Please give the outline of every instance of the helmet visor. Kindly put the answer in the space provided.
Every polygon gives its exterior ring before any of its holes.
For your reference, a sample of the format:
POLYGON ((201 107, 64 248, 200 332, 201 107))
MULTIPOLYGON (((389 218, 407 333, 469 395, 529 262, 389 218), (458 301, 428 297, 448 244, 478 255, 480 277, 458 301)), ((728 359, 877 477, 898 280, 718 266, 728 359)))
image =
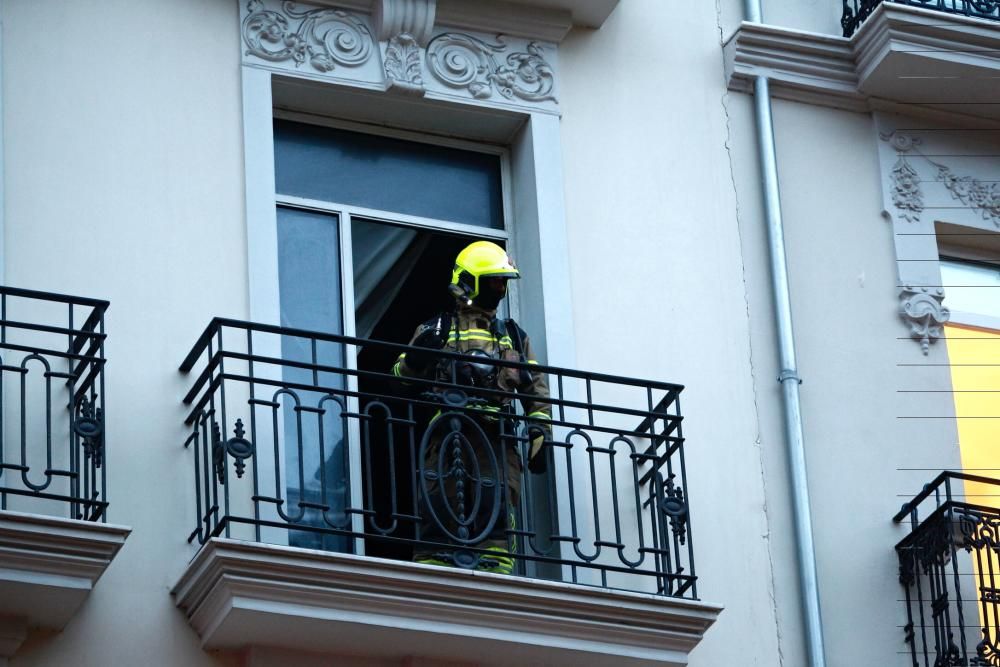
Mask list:
POLYGON ((520 277, 519 272, 515 271, 487 272, 481 273, 479 277, 484 278, 488 277, 491 278, 498 278, 519 279, 520 277))

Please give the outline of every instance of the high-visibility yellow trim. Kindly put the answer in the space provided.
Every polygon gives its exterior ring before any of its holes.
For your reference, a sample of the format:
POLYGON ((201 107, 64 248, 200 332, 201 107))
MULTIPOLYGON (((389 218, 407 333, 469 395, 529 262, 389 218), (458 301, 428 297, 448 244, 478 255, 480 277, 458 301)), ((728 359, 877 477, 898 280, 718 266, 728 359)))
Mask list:
POLYGON ((535 360, 531 359, 527 360, 527 363, 533 365, 538 365, 539 362, 535 360))
POLYGON ((399 377, 402 375, 401 370, 401 361, 397 361, 392 368, 392 375, 399 377))
POLYGON ((449 335, 448 342, 475 340, 490 342, 497 342, 502 346, 513 347, 513 343, 509 337, 505 336, 498 338, 488 334, 470 333, 461 333, 457 335, 453 333, 449 335))
POLYGON ((540 418, 548 420, 551 419, 551 415, 549 413, 542 411, 535 411, 528 414, 527 417, 532 418, 540 418))

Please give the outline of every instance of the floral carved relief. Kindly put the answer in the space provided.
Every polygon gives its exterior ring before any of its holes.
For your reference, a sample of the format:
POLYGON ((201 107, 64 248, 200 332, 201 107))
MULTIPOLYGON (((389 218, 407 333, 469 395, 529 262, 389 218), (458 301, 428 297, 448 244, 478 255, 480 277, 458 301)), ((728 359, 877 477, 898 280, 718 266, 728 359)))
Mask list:
POLYGON ((924 199, 919 172, 909 160, 907 156, 916 156, 936 169, 935 180, 943 184, 953 198, 970 208, 978 210, 984 220, 991 221, 1000 228, 1000 183, 987 182, 968 176, 957 175, 951 168, 928 157, 919 151, 921 140, 904 133, 892 132, 880 134, 881 139, 890 143, 899 156, 891 172, 892 199, 898 218, 910 222, 919 222, 924 208, 924 199))
POLYGON ((528 43, 524 50, 504 54, 509 48, 501 35, 492 43, 466 34, 449 32, 436 36, 427 47, 428 66, 432 74, 440 81, 449 87, 466 89, 474 99, 489 99, 494 90, 507 99, 515 99, 532 102, 556 101, 554 94, 555 81, 552 66, 542 57, 542 47, 535 42, 528 43))
POLYGON ((421 49, 415 38, 407 33, 402 33, 391 38, 387 44, 384 62, 384 70, 387 82, 390 88, 395 88, 410 94, 419 95, 424 94, 424 84, 422 76, 422 64, 421 49))
POLYGON ((292 61, 298 67, 306 63, 322 74, 334 70, 337 65, 350 67, 361 65, 369 59, 374 47, 374 39, 367 25, 359 18, 344 11, 326 8, 300 9, 298 3, 288 0, 281 3, 281 11, 267 10, 262 0, 249 0, 247 4, 248 13, 243 22, 242 33, 247 54, 272 62, 292 61))
POLYGON ((955 175, 950 168, 935 163, 938 169, 937 178, 945 186, 955 199, 965 205, 979 210, 984 220, 991 221, 1000 227, 1000 187, 996 182, 988 183, 966 176, 962 177, 955 175))
POLYGON ((924 207, 919 175, 916 170, 904 157, 900 157, 893 168, 891 178, 893 186, 892 200, 900 218, 909 222, 918 222, 924 207))

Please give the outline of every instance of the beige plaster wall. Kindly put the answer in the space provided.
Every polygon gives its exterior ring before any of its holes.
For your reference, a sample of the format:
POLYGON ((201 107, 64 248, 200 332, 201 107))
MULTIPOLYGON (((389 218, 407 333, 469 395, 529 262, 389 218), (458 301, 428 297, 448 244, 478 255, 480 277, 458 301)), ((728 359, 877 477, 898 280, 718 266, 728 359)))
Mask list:
MULTIPOLYGON (((944 345, 933 346, 926 358, 898 315, 896 260, 891 226, 884 217, 876 131, 871 117, 776 100, 773 105, 789 274, 801 386, 802 408, 820 590, 828 663, 832 667, 866 664, 907 665, 900 627, 905 623, 894 546, 905 530, 890 521, 907 495, 913 495, 942 468, 959 465, 954 422, 948 419, 916 420, 899 418, 914 415, 954 415, 949 394, 903 394, 899 390, 950 388, 944 345)), ((765 232, 762 228, 751 97, 733 95, 734 167, 737 175, 751 317, 756 394, 761 420, 776 598, 784 664, 801 664, 804 656, 781 408, 765 232)))
POLYGON ((198 641, 168 594, 193 551, 184 541, 192 526, 191 461, 183 446, 181 395, 187 381, 175 369, 212 315, 246 316, 246 246, 243 215, 238 16, 236 2, 171 0, 168 8, 158 0, 15 0, 3 2, 3 87, 6 284, 109 299, 107 352, 109 521, 134 528, 130 538, 79 613, 61 634, 30 639, 10 665, 211 665, 217 661, 199 648, 198 641))
POLYGON ((689 3, 683 12, 654 0, 622 2, 600 32, 573 32, 560 49, 563 149, 577 354, 581 367, 684 383, 682 401, 700 597, 726 605, 726 610, 692 657, 692 666, 779 664, 770 575, 766 520, 751 371, 748 321, 735 194, 727 148, 727 122, 716 10, 712 3, 689 3))

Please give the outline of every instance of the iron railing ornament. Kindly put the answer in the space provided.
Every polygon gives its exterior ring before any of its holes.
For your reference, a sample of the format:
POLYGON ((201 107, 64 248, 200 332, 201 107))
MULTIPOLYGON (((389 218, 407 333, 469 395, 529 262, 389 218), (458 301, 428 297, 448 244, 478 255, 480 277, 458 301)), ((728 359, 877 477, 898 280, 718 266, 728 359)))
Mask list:
POLYGON ((0 508, 29 512, 45 506, 44 512, 62 503, 70 518, 105 522, 107 502, 105 435, 104 348, 104 315, 109 305, 108 301, 10 287, 0 286, 0 508))
MULTIPOLYGON (((188 539, 203 544, 216 535, 402 558, 421 552, 450 554, 448 560, 459 567, 476 568, 485 556, 496 557, 495 541, 506 543, 502 553, 515 563, 515 573, 692 598, 697 594, 679 398, 681 385, 492 359, 496 366, 548 374, 552 395, 548 398, 553 418, 546 424, 524 415, 515 392, 462 385, 454 374, 450 381, 394 377, 389 370, 405 345, 219 318, 211 322, 180 368, 194 379, 184 401, 189 405, 187 446, 193 457, 196 524, 188 539), (529 451, 540 427, 545 433, 541 454, 548 462, 548 471, 528 473, 529 451), (347 364, 348 349, 356 355, 380 355, 385 364, 347 364), (294 341, 298 357, 283 352, 282 342, 294 341), (226 472, 231 457, 236 475, 226 472)), ((464 361, 463 355, 440 350, 441 360, 464 361)))
POLYGON ((1000 480, 979 476, 945 471, 929 484, 893 518, 897 523, 909 517, 911 532, 895 546, 899 562, 899 580, 905 591, 906 622, 903 626, 904 636, 914 667, 1000 667, 1000 599, 994 586, 1000 575, 1000 508, 981 505, 970 501, 961 488, 954 488, 955 483, 985 484, 1000 490, 1000 480), (921 509, 927 514, 921 518, 921 509))

